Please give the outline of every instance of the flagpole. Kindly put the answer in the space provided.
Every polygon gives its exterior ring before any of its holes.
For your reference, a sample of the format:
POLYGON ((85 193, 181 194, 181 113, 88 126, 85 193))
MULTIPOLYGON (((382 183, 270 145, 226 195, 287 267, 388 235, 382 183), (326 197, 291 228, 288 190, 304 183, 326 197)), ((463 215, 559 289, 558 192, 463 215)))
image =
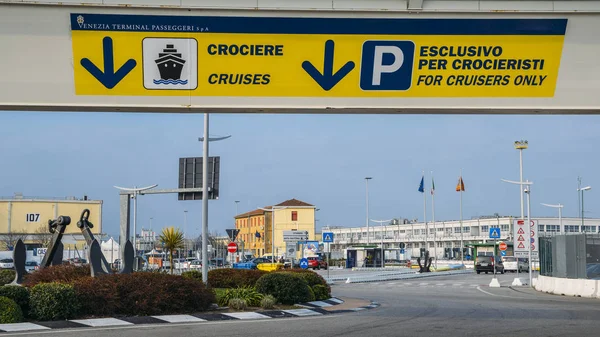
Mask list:
POLYGON ((460 171, 460 179, 459 183, 460 187, 460 223, 461 243, 461 264, 464 265, 464 251, 463 232, 463 222, 462 201, 462 197, 463 191, 462 184, 463 186, 462 175, 462 168, 460 171))
POLYGON ((435 187, 433 177, 433 172, 431 172, 432 176, 432 187, 431 191, 432 197, 432 218, 434 233, 433 239, 434 247, 435 268, 437 269, 437 252, 436 237, 437 233, 436 233, 435 212, 435 205, 434 201, 435 193, 435 187))
MULTIPOLYGON (((426 233, 425 236, 425 252, 429 251, 428 250, 427 238, 429 234, 427 221, 426 218, 426 198, 425 187, 424 183, 423 183, 423 189, 424 205, 424 220, 426 233)), ((423 181, 424 182, 424 171, 423 172, 423 181)))

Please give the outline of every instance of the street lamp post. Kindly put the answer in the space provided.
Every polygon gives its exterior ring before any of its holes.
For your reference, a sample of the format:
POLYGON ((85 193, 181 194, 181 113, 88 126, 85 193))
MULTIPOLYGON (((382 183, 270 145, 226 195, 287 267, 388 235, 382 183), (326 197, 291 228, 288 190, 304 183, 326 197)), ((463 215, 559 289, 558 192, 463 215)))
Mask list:
POLYGON ((261 207, 257 208, 260 209, 264 211, 268 211, 272 212, 272 223, 271 227, 272 234, 271 238, 272 252, 271 251, 272 259, 272 263, 275 263, 275 256, 274 258, 275 250, 275 243, 274 238, 275 240, 275 233, 274 235, 275 229, 275 214, 276 210, 282 210, 287 208, 287 206, 281 207, 272 206, 272 209, 260 208, 261 207))
POLYGON ((113 186, 116 188, 123 191, 132 192, 132 197, 134 200, 134 218, 133 243, 132 241, 134 252, 134 256, 137 256, 136 238, 137 230, 137 198, 138 194, 141 194, 141 192, 152 189, 153 188, 158 186, 158 184, 153 185, 141 188, 137 188, 135 185, 134 188, 123 188, 125 187, 113 186))
POLYGON ((563 232, 562 219, 562 208, 565 206, 561 204, 556 205, 550 204, 541 203, 542 205, 553 208, 558 208, 559 218, 559 233, 561 233, 563 232))
MULTIPOLYGON (((530 191, 528 186, 532 185, 534 182, 525 181, 527 182, 519 181, 519 182, 502 179, 501 180, 508 183, 520 185, 522 191, 527 194, 528 206, 528 222, 529 226, 531 225, 530 214, 529 215, 530 207, 530 191), (527 186, 524 189, 523 186, 527 186)), ((529 284, 532 288, 532 272, 531 249, 531 238, 528 242, 529 248, 528 256, 529 262, 528 261, 529 267, 529 284)), ((518 277, 518 258, 516 255, 517 261, 517 276, 514 280, 512 285, 521 285, 520 279, 518 277)))
POLYGON ((579 188, 578 187, 578 191, 581 191, 581 231, 584 231, 584 193, 582 192, 586 191, 591 190, 591 186, 585 186, 587 187, 579 188))
POLYGON ((184 210, 184 247, 186 254, 185 252, 185 257, 188 257, 187 237, 187 215, 188 211, 186 210, 184 210))
POLYGON ((232 136, 228 136, 211 138, 209 136, 209 114, 205 112, 204 117, 204 136, 197 139, 203 143, 202 192, 202 280, 205 285, 208 285, 208 207, 208 171, 209 149, 209 142, 223 140, 232 136))
POLYGON ((388 223, 393 220, 392 219, 386 220, 375 220, 371 219, 371 221, 375 222, 380 224, 381 232, 381 266, 383 269, 384 265, 384 253, 383 240, 384 228, 383 223, 388 223))
MULTIPOLYGON (((531 239, 530 237, 529 244, 528 254, 529 264, 529 286, 533 288, 532 281, 532 250, 531 239)), ((529 226, 531 226, 530 207, 530 185, 526 186, 524 191, 527 195, 527 219, 529 226)), ((518 268, 518 259, 517 261, 517 270, 518 268)), ((538 230, 540 229, 535 229, 538 230)))
MULTIPOLYGON (((523 140, 519 141, 515 141, 514 144, 515 149, 519 150, 520 166, 520 180, 518 181, 522 182, 523 180, 523 155, 522 157, 523 150, 528 148, 528 141, 526 140, 523 140)), ((524 214, 523 193, 520 193, 521 209, 521 220, 524 220, 524 214)), ((522 185, 521 187, 521 191, 523 189, 522 185)))
POLYGON ((371 181, 372 177, 365 177, 366 187, 366 217, 367 237, 367 246, 370 242, 370 238, 369 225, 369 202, 368 183, 370 179, 371 181))
POLYGON ((235 214, 237 217, 238 213, 238 205, 240 201, 237 200, 233 202, 235 202, 236 210, 236 214, 235 214))

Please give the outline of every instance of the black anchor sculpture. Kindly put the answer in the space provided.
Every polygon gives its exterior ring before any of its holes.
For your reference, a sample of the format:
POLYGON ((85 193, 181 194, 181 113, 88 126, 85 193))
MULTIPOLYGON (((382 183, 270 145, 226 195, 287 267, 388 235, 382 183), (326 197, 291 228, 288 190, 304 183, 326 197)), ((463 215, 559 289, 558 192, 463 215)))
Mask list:
POLYGON ((429 255, 429 251, 426 251, 425 254, 425 260, 423 264, 421 264, 421 258, 419 257, 418 256, 417 261, 418 263, 420 268, 419 272, 431 272, 430 268, 432 263, 433 257, 432 259, 429 255))
POLYGON ((60 216, 56 219, 48 221, 48 226, 49 232, 53 234, 53 235, 48 247, 47 252, 42 261, 40 265, 40 270, 51 265, 56 265, 61 263, 63 256, 62 257, 63 246, 61 242, 62 237, 66 228, 71 222, 71 218, 68 216, 60 216))
MULTIPOLYGON (((100 244, 97 239, 95 239, 90 229, 94 226, 89 220, 90 212, 87 208, 81 214, 80 220, 77 224, 78 228, 80 228, 85 238, 89 248, 89 256, 91 275, 93 277, 104 274, 112 274, 112 270, 109 263, 108 263, 101 250, 100 244)), ((133 246, 128 239, 122 249, 121 256, 122 254, 123 268, 117 273, 122 274, 128 274, 133 271, 134 255, 133 246)))
POLYGON ((89 209, 85 209, 81 214, 80 219, 77 223, 77 227, 81 229, 83 235, 89 248, 89 257, 91 272, 91 276, 103 274, 108 274, 112 273, 110 265, 102 253, 99 242, 95 238, 91 231, 94 225, 89 221, 90 211, 89 209))

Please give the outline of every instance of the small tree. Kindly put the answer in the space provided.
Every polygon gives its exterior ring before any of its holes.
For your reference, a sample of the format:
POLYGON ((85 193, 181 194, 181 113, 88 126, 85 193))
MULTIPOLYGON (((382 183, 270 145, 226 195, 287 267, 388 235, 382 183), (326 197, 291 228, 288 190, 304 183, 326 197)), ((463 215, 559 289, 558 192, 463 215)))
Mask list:
POLYGON ((170 267, 170 271, 172 275, 174 267, 173 262, 173 254, 175 249, 183 248, 184 243, 184 239, 183 234, 179 229, 180 228, 175 229, 174 227, 169 227, 163 229, 159 237, 160 241, 164 242, 164 247, 169 251, 170 267))
POLYGON ((24 242, 25 242, 28 236, 28 234, 24 232, 8 232, 10 233, 5 233, 0 235, 0 243, 3 243, 5 248, 3 249, 9 249, 9 247, 14 247, 19 239, 20 239, 24 242))
POLYGON ((37 228, 35 232, 34 241, 42 246, 42 248, 48 248, 50 241, 51 243, 52 237, 53 236, 48 230, 48 226, 46 225, 41 225, 41 226, 37 228))

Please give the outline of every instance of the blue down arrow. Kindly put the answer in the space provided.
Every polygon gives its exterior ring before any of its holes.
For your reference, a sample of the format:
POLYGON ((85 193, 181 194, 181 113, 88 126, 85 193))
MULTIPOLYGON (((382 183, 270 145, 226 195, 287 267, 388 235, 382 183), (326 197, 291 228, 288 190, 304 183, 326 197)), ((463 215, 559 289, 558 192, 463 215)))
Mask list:
POLYGON ((334 40, 327 40, 325 44, 324 61, 323 73, 320 73, 317 69, 311 62, 307 60, 302 63, 302 67, 313 79, 318 84, 325 90, 328 91, 332 88, 354 69, 356 63, 349 61, 342 66, 337 72, 333 73, 334 53, 334 40))
POLYGON ((110 89, 114 88, 123 78, 129 74, 129 72, 135 68, 137 64, 134 59, 128 59, 115 73, 114 68, 114 63, 113 42, 109 36, 103 38, 103 47, 104 73, 91 61, 87 58, 81 59, 81 65, 102 84, 107 88, 110 89))

